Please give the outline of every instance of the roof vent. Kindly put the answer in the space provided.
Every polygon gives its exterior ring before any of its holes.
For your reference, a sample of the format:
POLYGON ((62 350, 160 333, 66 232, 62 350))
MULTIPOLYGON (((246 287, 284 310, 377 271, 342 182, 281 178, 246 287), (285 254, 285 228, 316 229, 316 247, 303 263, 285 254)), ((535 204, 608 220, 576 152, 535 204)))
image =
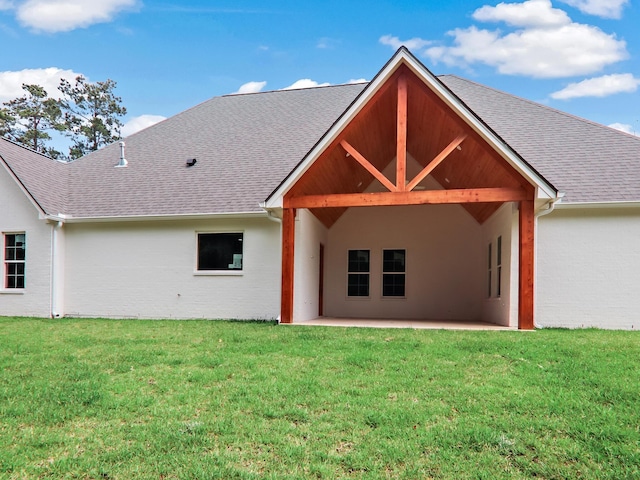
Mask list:
POLYGON ((197 159, 195 158, 191 158, 193 159, 189 159, 186 161, 186 165, 187 167, 191 167, 193 166, 197 163, 197 159))
POLYGON ((125 142, 121 142, 119 143, 121 152, 120 159, 117 165, 115 165, 116 168, 121 167, 127 167, 128 163, 126 159, 125 158, 125 142))

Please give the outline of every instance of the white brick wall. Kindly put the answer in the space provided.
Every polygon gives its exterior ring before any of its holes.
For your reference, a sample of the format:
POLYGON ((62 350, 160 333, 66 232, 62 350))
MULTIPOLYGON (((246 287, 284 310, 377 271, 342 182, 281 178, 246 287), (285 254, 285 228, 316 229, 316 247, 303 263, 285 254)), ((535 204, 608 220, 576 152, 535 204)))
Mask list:
POLYGON ((66 225, 65 314, 75 316, 131 317, 146 318, 200 318, 271 319, 279 316, 280 300, 280 237, 278 224, 265 218, 249 219, 227 219, 204 221, 126 222, 66 225), (244 231, 243 269, 240 275, 196 275, 196 232, 231 232, 244 231))
POLYGON ((556 209, 551 214, 538 218, 538 235, 535 318, 537 326, 588 327, 635 329, 640 328, 640 209, 633 208, 556 209))
MULTIPOLYGON (((0 165, 0 234, 7 232, 26 232, 26 259, 25 272, 26 288, 18 294, 16 290, 4 289, 4 252, 0 252, 0 271, 2 275, 0 282, 0 316, 29 316, 48 317, 50 313, 50 284, 51 272, 50 268, 51 250, 51 225, 42 220, 38 220, 38 211, 4 168, 0 165)), ((4 240, 0 235, 0 249, 4 248, 4 240)))

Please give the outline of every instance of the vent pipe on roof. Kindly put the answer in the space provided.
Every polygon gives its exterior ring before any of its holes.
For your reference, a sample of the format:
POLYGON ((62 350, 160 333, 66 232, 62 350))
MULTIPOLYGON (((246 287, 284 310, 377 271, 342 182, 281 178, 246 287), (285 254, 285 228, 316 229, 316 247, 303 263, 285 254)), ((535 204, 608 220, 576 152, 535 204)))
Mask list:
POLYGON ((116 168, 121 167, 127 167, 128 163, 126 159, 125 158, 125 142, 122 141, 119 143, 121 152, 120 159, 117 165, 115 165, 116 168))

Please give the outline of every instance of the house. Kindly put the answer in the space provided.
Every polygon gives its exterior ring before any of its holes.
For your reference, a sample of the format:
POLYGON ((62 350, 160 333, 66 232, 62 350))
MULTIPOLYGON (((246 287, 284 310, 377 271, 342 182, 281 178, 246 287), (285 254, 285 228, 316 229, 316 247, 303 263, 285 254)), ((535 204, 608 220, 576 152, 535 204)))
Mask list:
POLYGON ((320 316, 401 319, 483 320, 524 329, 539 326, 637 328, 640 306, 640 138, 453 76, 435 76, 407 50, 401 47, 370 83, 216 97, 127 138, 126 147, 114 144, 71 163, 60 163, 6 140, 0 140, 0 229, 3 245, 0 315, 166 318, 280 318, 283 323, 300 322, 320 316))

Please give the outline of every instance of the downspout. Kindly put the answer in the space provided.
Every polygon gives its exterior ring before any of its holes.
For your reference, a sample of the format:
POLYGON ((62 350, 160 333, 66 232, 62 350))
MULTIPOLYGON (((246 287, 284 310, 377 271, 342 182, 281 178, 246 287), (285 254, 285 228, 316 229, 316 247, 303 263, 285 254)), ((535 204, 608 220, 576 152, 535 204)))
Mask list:
MULTIPOLYGON (((538 218, 549 214, 553 212, 556 204, 562 200, 565 195, 566 194, 562 192, 558 192, 557 197, 551 200, 546 204, 547 208, 539 212, 534 215, 534 221, 535 241, 534 245, 535 251, 534 256, 536 265, 535 266, 534 271, 537 272, 538 253, 538 218)), ((534 322, 534 328, 538 329, 542 327, 534 322)), ((535 308, 535 296, 534 298, 534 310, 535 308)), ((534 313, 534 319, 536 318, 535 311, 534 313)), ((535 283, 537 286, 537 279, 535 283)), ((537 273, 535 274, 537 277, 537 273)))
POLYGON ((50 317, 55 319, 64 316, 64 308, 63 304, 64 292, 64 256, 62 252, 64 249, 63 237, 64 233, 62 229, 64 225, 64 221, 58 221, 52 224, 51 249, 51 276, 50 283, 51 287, 50 300, 50 317))
POLYGON ((535 216, 536 222, 539 217, 541 217, 547 215, 553 212, 555 208, 556 203, 560 202, 565 195, 564 193, 558 193, 558 196, 554 199, 547 203, 547 207, 546 209, 536 213, 535 216))
MULTIPOLYGON (((274 214, 273 210, 269 209, 268 210, 263 202, 260 206, 267 212, 267 218, 272 221, 278 223, 280 226, 280 235, 282 239, 282 219, 274 215, 274 214)), ((276 320, 279 326, 281 320, 281 316, 279 314, 276 320)), ((280 243, 282 244, 282 240, 280 243)))

